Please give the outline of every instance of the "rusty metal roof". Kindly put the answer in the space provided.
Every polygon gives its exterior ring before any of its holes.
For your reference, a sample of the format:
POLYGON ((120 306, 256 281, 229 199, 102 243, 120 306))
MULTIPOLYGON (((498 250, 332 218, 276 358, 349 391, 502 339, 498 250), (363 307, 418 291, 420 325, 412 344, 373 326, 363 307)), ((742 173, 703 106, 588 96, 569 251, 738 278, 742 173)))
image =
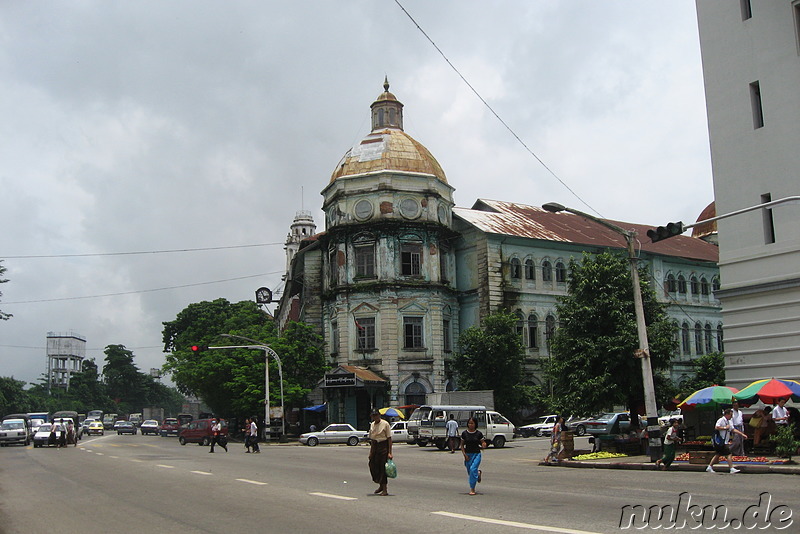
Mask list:
MULTIPOLYGON (((509 202, 478 199, 472 208, 454 208, 455 215, 483 232, 495 234, 597 247, 605 247, 626 249, 626 243, 623 236, 589 219, 567 212, 551 213, 539 207, 509 202)), ((646 233, 654 226, 603 219, 626 230, 634 230, 637 234, 641 250, 654 254, 672 256, 702 261, 718 262, 719 252, 717 246, 697 238, 685 236, 677 236, 652 244, 646 233)))
POLYGON ((348 365, 340 365, 339 367, 351 373, 355 373, 355 376, 359 378, 365 382, 386 382, 386 380, 378 375, 374 372, 365 367, 348 365))

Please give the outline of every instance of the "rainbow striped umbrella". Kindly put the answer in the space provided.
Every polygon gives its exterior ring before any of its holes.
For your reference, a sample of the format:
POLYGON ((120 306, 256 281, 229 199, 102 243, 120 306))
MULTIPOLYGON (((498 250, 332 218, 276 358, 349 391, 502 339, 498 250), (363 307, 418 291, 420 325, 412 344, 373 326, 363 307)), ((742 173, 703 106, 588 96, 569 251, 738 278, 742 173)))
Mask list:
POLYGON ((683 411, 687 411, 697 408, 710 408, 714 409, 723 404, 732 404, 733 400, 733 395, 739 391, 736 388, 714 385, 696 391, 690 395, 682 402, 677 407, 683 411))
POLYGON ((780 399, 791 399, 795 401, 800 401, 800 382, 792 380, 778 379, 773 378, 755 381, 734 395, 735 399, 745 404, 752 404, 760 400, 766 404, 774 404, 780 399))

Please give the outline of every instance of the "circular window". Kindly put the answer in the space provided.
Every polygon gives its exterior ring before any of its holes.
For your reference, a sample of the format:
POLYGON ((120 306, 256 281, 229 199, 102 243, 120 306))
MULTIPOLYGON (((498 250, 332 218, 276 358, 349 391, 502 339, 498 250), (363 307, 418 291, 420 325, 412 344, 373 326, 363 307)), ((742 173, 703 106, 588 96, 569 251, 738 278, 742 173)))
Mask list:
POLYGON ((439 221, 443 224, 447 224, 447 211, 445 207, 443 206, 439 206, 437 211, 438 213, 438 217, 439 221))
POLYGON ((415 199, 408 198, 401 201, 400 206, 400 212, 403 217, 410 219, 416 218, 420 212, 419 205, 415 199))
POLYGON ((372 216, 373 212, 373 207, 371 202, 367 200, 361 200, 356 203, 355 208, 355 214, 356 218, 360 220, 364 220, 368 219, 372 216))

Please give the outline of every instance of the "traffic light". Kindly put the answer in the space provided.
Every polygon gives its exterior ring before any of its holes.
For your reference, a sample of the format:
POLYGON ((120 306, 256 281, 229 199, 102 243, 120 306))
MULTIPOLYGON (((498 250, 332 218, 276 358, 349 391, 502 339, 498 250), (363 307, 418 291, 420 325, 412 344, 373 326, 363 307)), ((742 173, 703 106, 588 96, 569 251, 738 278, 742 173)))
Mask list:
POLYGON ((679 235, 684 232, 684 227, 682 221, 671 222, 664 226, 660 226, 655 229, 647 230, 647 236, 651 238, 651 242, 655 242, 679 235))
POLYGON ((208 346, 202 345, 193 345, 190 347, 191 351, 195 353, 199 353, 204 351, 208 349, 208 346))

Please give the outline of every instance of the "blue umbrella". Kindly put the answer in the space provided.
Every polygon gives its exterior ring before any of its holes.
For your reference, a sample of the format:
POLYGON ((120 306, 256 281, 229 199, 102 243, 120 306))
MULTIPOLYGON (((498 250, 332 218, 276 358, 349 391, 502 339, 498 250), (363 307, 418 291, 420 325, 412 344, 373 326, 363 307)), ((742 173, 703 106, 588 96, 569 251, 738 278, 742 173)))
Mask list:
POLYGON ((397 417, 404 420, 404 415, 400 411, 396 409, 391 407, 382 408, 378 411, 383 415, 390 417, 397 417))

